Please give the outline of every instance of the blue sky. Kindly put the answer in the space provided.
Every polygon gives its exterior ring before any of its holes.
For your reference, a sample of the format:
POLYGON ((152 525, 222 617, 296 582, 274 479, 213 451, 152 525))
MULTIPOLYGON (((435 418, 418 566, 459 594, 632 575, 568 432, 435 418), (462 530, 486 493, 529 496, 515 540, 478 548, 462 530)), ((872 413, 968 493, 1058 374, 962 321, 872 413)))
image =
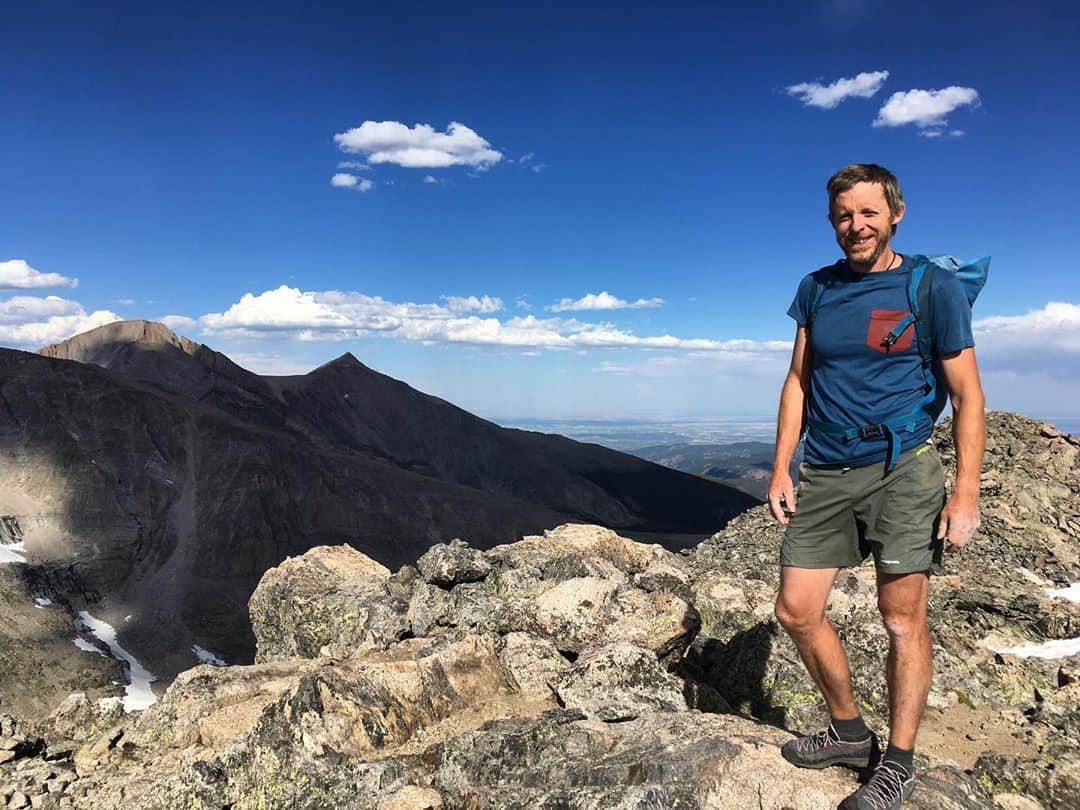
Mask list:
POLYGON ((1080 132, 1080 13, 1068 3, 905 4, 834 0, 721 9, 712 4, 427 5, 224 9, 194 5, 173 11, 130 5, 5 4, 0 77, 0 344, 30 349, 114 318, 158 318, 261 373, 303 372, 348 350, 369 365, 488 417, 674 417, 772 413, 795 329, 785 313, 800 276, 839 255, 824 215, 826 177, 850 161, 882 162, 900 176, 909 207, 895 244, 900 251, 993 256, 991 280, 975 308, 977 347, 991 406, 1042 415, 1080 415, 1080 288, 1075 245, 1080 132))

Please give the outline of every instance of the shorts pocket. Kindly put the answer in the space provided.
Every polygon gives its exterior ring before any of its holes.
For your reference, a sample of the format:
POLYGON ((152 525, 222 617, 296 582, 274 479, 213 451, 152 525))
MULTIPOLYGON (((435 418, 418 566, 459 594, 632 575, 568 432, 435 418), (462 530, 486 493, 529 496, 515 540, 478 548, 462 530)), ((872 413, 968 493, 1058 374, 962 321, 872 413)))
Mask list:
POLYGON ((875 309, 871 311, 865 341, 868 347, 880 353, 889 354, 900 352, 911 348, 914 334, 914 324, 909 325, 902 333, 897 341, 890 346, 883 342, 886 337, 901 321, 909 316, 910 312, 903 310, 891 310, 875 309))

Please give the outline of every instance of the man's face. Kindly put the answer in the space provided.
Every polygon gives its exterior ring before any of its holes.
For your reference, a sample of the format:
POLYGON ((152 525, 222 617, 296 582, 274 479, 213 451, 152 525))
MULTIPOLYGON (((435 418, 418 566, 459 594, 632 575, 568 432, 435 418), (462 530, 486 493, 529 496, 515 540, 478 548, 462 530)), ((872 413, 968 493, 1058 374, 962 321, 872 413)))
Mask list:
POLYGON ((837 195, 833 203, 830 218, 835 230, 837 242, 851 263, 869 270, 886 253, 892 233, 892 229, 903 217, 903 208, 895 215, 890 212, 883 187, 876 183, 860 182, 848 190, 837 195))

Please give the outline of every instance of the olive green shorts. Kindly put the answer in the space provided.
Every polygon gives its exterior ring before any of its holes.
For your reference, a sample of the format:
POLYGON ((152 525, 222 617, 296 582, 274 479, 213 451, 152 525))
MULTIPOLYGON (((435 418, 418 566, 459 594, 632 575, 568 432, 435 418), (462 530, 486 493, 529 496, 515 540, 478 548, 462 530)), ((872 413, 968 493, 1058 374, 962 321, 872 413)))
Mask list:
POLYGON ((924 571, 940 565, 943 541, 935 539, 937 520, 945 502, 944 475, 939 455, 931 444, 922 444, 903 453, 896 467, 885 476, 883 463, 855 468, 837 468, 800 465, 797 503, 781 547, 780 565, 804 568, 836 568, 858 565, 873 553, 877 569, 883 573, 900 574, 924 571))

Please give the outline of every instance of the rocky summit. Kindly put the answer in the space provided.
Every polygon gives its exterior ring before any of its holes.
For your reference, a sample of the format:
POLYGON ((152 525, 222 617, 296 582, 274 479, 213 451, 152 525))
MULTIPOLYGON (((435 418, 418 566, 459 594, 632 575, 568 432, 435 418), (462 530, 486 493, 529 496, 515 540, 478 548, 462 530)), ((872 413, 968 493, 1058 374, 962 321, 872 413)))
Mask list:
MULTIPOLYGON (((781 530, 759 506, 695 548, 676 553, 596 526, 573 524, 484 550, 461 540, 438 544, 394 572, 349 545, 318 546, 265 572, 249 603, 257 660, 248 666, 198 666, 179 675, 156 706, 125 715, 114 702, 73 693, 48 719, 34 723, 0 716, 0 800, 12 807, 256 810, 495 808, 689 808, 799 810, 834 808, 858 783, 854 771, 798 771, 779 756, 782 742, 823 722, 823 708, 793 648, 772 617, 781 530)), ((1061 592, 1080 579, 1080 440, 1019 416, 991 413, 981 532, 963 552, 950 556, 932 581, 931 616, 936 674, 919 744, 919 785, 905 807, 941 810, 1080 808, 1080 657, 1068 640, 1080 638, 1080 607, 1061 592)), ((886 638, 876 612, 872 567, 843 572, 827 609, 848 646, 856 689, 869 723, 881 732, 887 723, 882 667, 886 638)), ((949 470, 953 461, 947 422, 934 437, 949 470)))

